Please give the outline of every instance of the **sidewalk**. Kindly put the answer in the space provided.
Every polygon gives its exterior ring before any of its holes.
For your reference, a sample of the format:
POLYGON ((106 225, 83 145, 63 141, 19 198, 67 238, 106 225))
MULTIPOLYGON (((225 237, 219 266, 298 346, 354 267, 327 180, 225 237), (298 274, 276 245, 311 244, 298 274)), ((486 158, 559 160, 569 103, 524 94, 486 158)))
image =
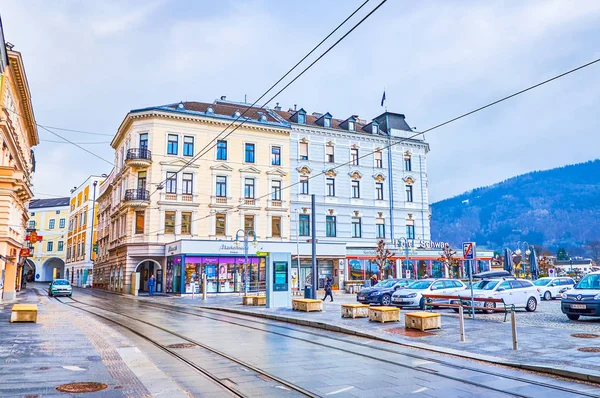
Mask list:
POLYGON ((56 301, 44 296, 38 296, 33 289, 27 289, 19 294, 16 301, 0 304, 0 360, 7 365, 0 367, 0 396, 5 397, 66 396, 55 388, 66 383, 88 382, 103 383, 108 386, 103 390, 85 395, 92 397, 144 397, 162 395, 172 397, 188 397, 182 390, 139 351, 126 337, 91 317, 74 311, 56 301), (38 323, 9 323, 11 308, 14 303, 25 303, 38 304, 38 323), (161 381, 158 388, 155 382, 157 379, 161 381))

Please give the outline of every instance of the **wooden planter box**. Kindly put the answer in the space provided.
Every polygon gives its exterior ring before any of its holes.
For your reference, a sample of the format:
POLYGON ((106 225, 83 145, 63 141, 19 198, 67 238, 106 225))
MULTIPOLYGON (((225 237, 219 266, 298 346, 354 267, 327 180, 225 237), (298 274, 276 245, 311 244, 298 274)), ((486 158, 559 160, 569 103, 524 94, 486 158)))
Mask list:
POLYGON ((37 317, 38 309, 37 305, 33 304, 15 304, 12 308, 11 316, 10 321, 11 323, 16 322, 32 322, 37 323, 37 317))
POLYGON ((259 306, 266 305, 266 296, 243 296, 243 305, 254 306, 259 306))
POLYGON ((400 309, 395 307, 387 307, 383 306, 381 307, 370 307, 368 311, 369 311, 369 320, 384 323, 390 321, 400 321, 400 309))
POLYGON ((342 318, 354 318, 369 317, 369 305, 365 304, 355 303, 350 304, 341 304, 341 314, 342 318))
POLYGON ((308 299, 292 299, 292 306, 293 310, 309 312, 312 311, 322 311, 322 304, 323 304, 322 300, 308 299))
POLYGON ((405 328, 410 329, 417 329, 423 331, 431 329, 441 328, 441 314, 429 312, 416 312, 412 313, 405 313, 405 328))

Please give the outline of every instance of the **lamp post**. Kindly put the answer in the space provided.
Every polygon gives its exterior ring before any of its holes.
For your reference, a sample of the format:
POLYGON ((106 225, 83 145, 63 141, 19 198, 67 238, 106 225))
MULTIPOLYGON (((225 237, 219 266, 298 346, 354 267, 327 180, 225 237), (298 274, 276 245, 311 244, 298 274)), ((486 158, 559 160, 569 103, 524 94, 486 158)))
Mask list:
MULTIPOLYGON (((98 182, 96 179, 93 183, 93 196, 92 213, 91 217, 90 246, 90 260, 93 264, 94 260, 93 258, 94 248, 94 228, 95 216, 96 212, 95 211, 96 193, 96 189, 98 182)), ((89 271, 88 274, 83 282, 84 286, 87 285, 87 280, 89 277, 89 271)))
POLYGON ((248 259, 248 235, 252 233, 253 239, 253 244, 255 247, 257 243, 255 231, 251 230, 245 231, 243 229, 239 229, 236 233, 235 244, 238 245, 239 243, 239 237, 240 231, 243 235, 244 243, 244 254, 245 258, 244 267, 244 274, 243 278, 244 282, 244 296, 247 296, 248 288, 249 276, 247 271, 248 259))

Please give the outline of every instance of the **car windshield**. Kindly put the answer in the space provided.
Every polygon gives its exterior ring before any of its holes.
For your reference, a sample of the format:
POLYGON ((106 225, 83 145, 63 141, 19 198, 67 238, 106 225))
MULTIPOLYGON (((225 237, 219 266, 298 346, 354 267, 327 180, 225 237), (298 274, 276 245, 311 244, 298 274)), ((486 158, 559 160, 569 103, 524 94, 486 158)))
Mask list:
POLYGON ((549 279, 539 279, 533 282, 535 286, 545 286, 549 284, 551 280, 549 279))
POLYGON ((385 280, 376 284, 374 287, 381 288, 386 288, 393 287, 396 282, 395 280, 385 280))
POLYGON ((407 286, 408 289, 414 289, 419 290, 426 289, 430 287, 432 283, 432 281, 416 281, 407 286))
POLYGON ((55 285, 69 285, 69 282, 66 280, 56 280, 52 283, 55 285))
POLYGON ((586 275, 580 282, 579 281, 575 287, 577 289, 600 289, 600 274, 592 274, 590 275, 586 275))
POLYGON ((482 290, 493 290, 496 285, 498 284, 498 280, 483 280, 478 282, 473 285, 473 289, 482 290))

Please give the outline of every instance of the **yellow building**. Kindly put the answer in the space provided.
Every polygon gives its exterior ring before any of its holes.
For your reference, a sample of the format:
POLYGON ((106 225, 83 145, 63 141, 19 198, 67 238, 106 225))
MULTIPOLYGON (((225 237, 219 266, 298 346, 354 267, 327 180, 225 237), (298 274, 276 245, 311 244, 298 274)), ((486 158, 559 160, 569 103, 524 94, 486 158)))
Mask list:
POLYGON ((26 232, 25 228, 28 218, 27 203, 33 197, 31 180, 35 165, 34 155, 31 148, 39 143, 28 83, 21 54, 5 44, 2 28, 0 21, 0 137, 1 143, 0 170, 0 297, 4 300, 13 300, 21 287, 21 276, 25 259, 20 257, 20 249, 24 247, 26 232))
POLYGON ((41 242, 31 244, 32 248, 31 257, 26 259, 24 266, 24 277, 27 282, 49 282, 55 279, 65 278, 66 243, 67 237, 67 222, 69 218, 70 209, 69 205, 70 201, 69 197, 42 199, 31 200, 28 207, 30 213, 27 228, 30 232, 35 230, 37 234, 43 238, 41 242))
MULTIPOLYGON (((225 246, 232 245, 238 230, 249 231, 258 238, 281 243, 289 240, 289 190, 281 189, 289 184, 289 125, 264 108, 252 108, 242 118, 247 120, 242 125, 239 121, 225 133, 221 132, 249 106, 222 99, 211 103, 189 102, 130 111, 125 118, 111 144, 115 151, 115 168, 100 189, 99 202, 99 257, 94 278, 96 287, 127 292, 131 291, 132 273, 137 273, 140 282, 135 292, 148 290, 147 280, 152 274, 156 274, 156 291, 181 293, 184 287, 176 278, 184 271, 165 262, 168 243, 181 239, 200 241, 223 241, 225 246), (203 156, 180 170, 199 154, 203 156)), ((226 272, 224 286, 233 291, 237 285, 228 279, 236 278, 236 272, 226 272)))

